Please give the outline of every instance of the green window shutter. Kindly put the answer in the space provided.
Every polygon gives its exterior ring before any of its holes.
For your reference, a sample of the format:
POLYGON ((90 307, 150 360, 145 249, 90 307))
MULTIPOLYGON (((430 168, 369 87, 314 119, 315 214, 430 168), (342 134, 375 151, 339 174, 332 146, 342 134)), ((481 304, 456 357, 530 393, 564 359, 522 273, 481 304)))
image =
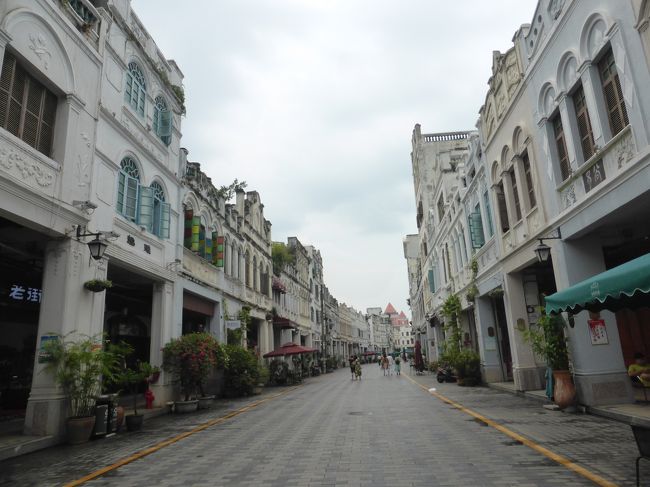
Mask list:
POLYGON ((169 110, 165 110, 163 111, 159 111, 159 134, 161 138, 167 142, 171 136, 172 130, 172 112, 169 110))
POLYGON ((138 213, 137 210, 138 204, 138 200, 139 184, 138 180, 129 176, 125 175, 126 183, 126 192, 124 205, 123 210, 123 214, 132 221, 136 221, 138 213))
POLYGON ((150 187, 141 187, 139 193, 139 209, 137 223, 145 227, 148 232, 153 232, 154 208, 154 190, 150 187))
POLYGON ((193 210, 185 210, 184 219, 184 247, 191 249, 192 245, 192 234, 193 210))
POLYGON ((468 221, 471 241, 472 247, 474 249, 479 249, 485 244, 485 240, 480 210, 478 209, 469 215, 468 221))
POLYGON ((161 205, 161 211, 160 228, 159 237, 165 239, 170 239, 170 215, 171 213, 170 208, 170 204, 163 202, 161 205))
POLYGON ((487 191, 484 194, 484 203, 487 222, 488 237, 492 237, 494 230, 492 216, 489 195, 487 191))
POLYGON ((428 272, 428 276, 429 288, 431 293, 435 293, 436 289, 435 284, 434 272, 431 268, 428 272))
POLYGON ((195 252, 199 252, 199 240, 200 226, 201 228, 200 221, 200 217, 196 216, 192 218, 191 233, 191 246, 190 250, 195 252))
POLYGON ((202 224, 199 227, 199 254, 201 257, 205 257, 206 247, 206 235, 205 228, 202 224))

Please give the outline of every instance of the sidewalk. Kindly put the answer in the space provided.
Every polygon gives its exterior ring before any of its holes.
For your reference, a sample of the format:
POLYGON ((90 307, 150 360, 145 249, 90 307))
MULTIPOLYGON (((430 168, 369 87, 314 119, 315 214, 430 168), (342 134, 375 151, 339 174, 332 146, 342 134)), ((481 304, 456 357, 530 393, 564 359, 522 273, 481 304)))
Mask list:
MULTIPOLYGON (((548 410, 542 407, 543 402, 550 403, 540 391, 521 393, 514 391, 513 387, 501 384, 488 387, 461 387, 456 384, 437 383, 435 375, 408 375, 424 388, 429 389, 473 411, 544 448, 578 465, 616 485, 635 485, 635 461, 638 450, 630 426, 620 421, 615 421, 592 414, 574 413, 548 410)), ((645 486, 650 476, 650 466, 642 463, 640 477, 645 486)), ((504 434, 504 442, 517 444, 504 434)), ((441 401, 432 394, 431 401, 441 401)), ((468 415, 468 421, 477 421, 468 415)), ((615 406, 616 410, 622 410, 622 406, 615 406)), ((630 416, 630 421, 639 419, 630 416)))

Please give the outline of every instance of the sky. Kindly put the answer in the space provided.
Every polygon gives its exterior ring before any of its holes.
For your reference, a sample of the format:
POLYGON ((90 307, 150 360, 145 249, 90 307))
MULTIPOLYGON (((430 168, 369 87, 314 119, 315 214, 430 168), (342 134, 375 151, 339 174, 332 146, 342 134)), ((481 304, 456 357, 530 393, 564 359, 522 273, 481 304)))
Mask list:
POLYGON ((403 252, 403 237, 417 232, 414 193, 410 158, 412 129, 420 122, 423 134, 474 129, 487 89, 494 50, 504 51, 512 47, 512 37, 520 25, 532 21, 536 0, 273 0, 132 0, 132 7, 166 58, 175 60, 183 72, 187 114, 182 121, 182 146, 189 150, 189 160, 199 163, 217 187, 230 184, 235 178, 260 194, 266 219, 272 223, 272 240, 285 242, 292 236, 321 250, 325 283, 336 299, 361 311, 378 306, 384 308, 390 302, 409 316, 407 267, 403 252))

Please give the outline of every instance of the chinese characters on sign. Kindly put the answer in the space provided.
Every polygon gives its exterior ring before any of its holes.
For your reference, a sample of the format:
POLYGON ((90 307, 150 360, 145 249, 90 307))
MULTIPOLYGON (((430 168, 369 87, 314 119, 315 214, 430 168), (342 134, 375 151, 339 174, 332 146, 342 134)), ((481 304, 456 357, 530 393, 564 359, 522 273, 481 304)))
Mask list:
POLYGON ((25 301, 39 303, 41 302, 42 294, 42 290, 37 288, 26 287, 18 284, 12 284, 9 294, 9 298, 16 301, 25 301))
POLYGON ((588 320, 588 322, 591 340, 592 345, 599 345, 608 344, 608 338, 606 328, 605 321, 601 319, 596 319, 594 320, 588 320))

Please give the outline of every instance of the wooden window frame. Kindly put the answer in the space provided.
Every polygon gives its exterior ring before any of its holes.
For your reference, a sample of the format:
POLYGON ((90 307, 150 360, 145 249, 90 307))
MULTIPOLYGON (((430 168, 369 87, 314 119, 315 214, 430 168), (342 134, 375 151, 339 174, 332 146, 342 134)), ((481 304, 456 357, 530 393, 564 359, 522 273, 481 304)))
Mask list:
POLYGON ((574 107, 578 132, 580 140, 580 144, 584 161, 589 160, 595 153, 595 145, 593 132, 583 86, 580 83, 572 94, 572 99, 574 107))
POLYGON ((516 221, 520 221, 522 218, 521 203, 519 197, 517 180, 515 168, 513 165, 508 171, 513 197, 513 201, 515 209, 515 213, 516 221))
POLYGON ((525 150, 521 156, 522 162, 522 168, 524 173, 527 193, 528 197, 529 211, 536 206, 536 199, 532 176, 532 170, 527 150, 526 152, 525 150))
POLYGON ((557 112, 549 121, 553 130, 557 153, 558 163, 562 180, 563 181, 567 180, 570 176, 572 171, 571 170, 562 120, 559 112, 557 112))
POLYGON ((600 77, 602 90, 607 112, 609 125, 612 137, 619 133, 629 124, 629 119, 622 92, 622 89, 619 76, 611 46, 597 64, 600 77))
POLYGON ((509 217, 503 181, 501 180, 496 186, 497 205, 499 213, 499 217, 501 230, 503 234, 507 233, 510 229, 509 217))
POLYGON ((0 79, 0 126, 33 148, 46 156, 51 158, 53 146, 56 116, 58 105, 58 97, 24 68, 15 56, 5 51, 0 79))

